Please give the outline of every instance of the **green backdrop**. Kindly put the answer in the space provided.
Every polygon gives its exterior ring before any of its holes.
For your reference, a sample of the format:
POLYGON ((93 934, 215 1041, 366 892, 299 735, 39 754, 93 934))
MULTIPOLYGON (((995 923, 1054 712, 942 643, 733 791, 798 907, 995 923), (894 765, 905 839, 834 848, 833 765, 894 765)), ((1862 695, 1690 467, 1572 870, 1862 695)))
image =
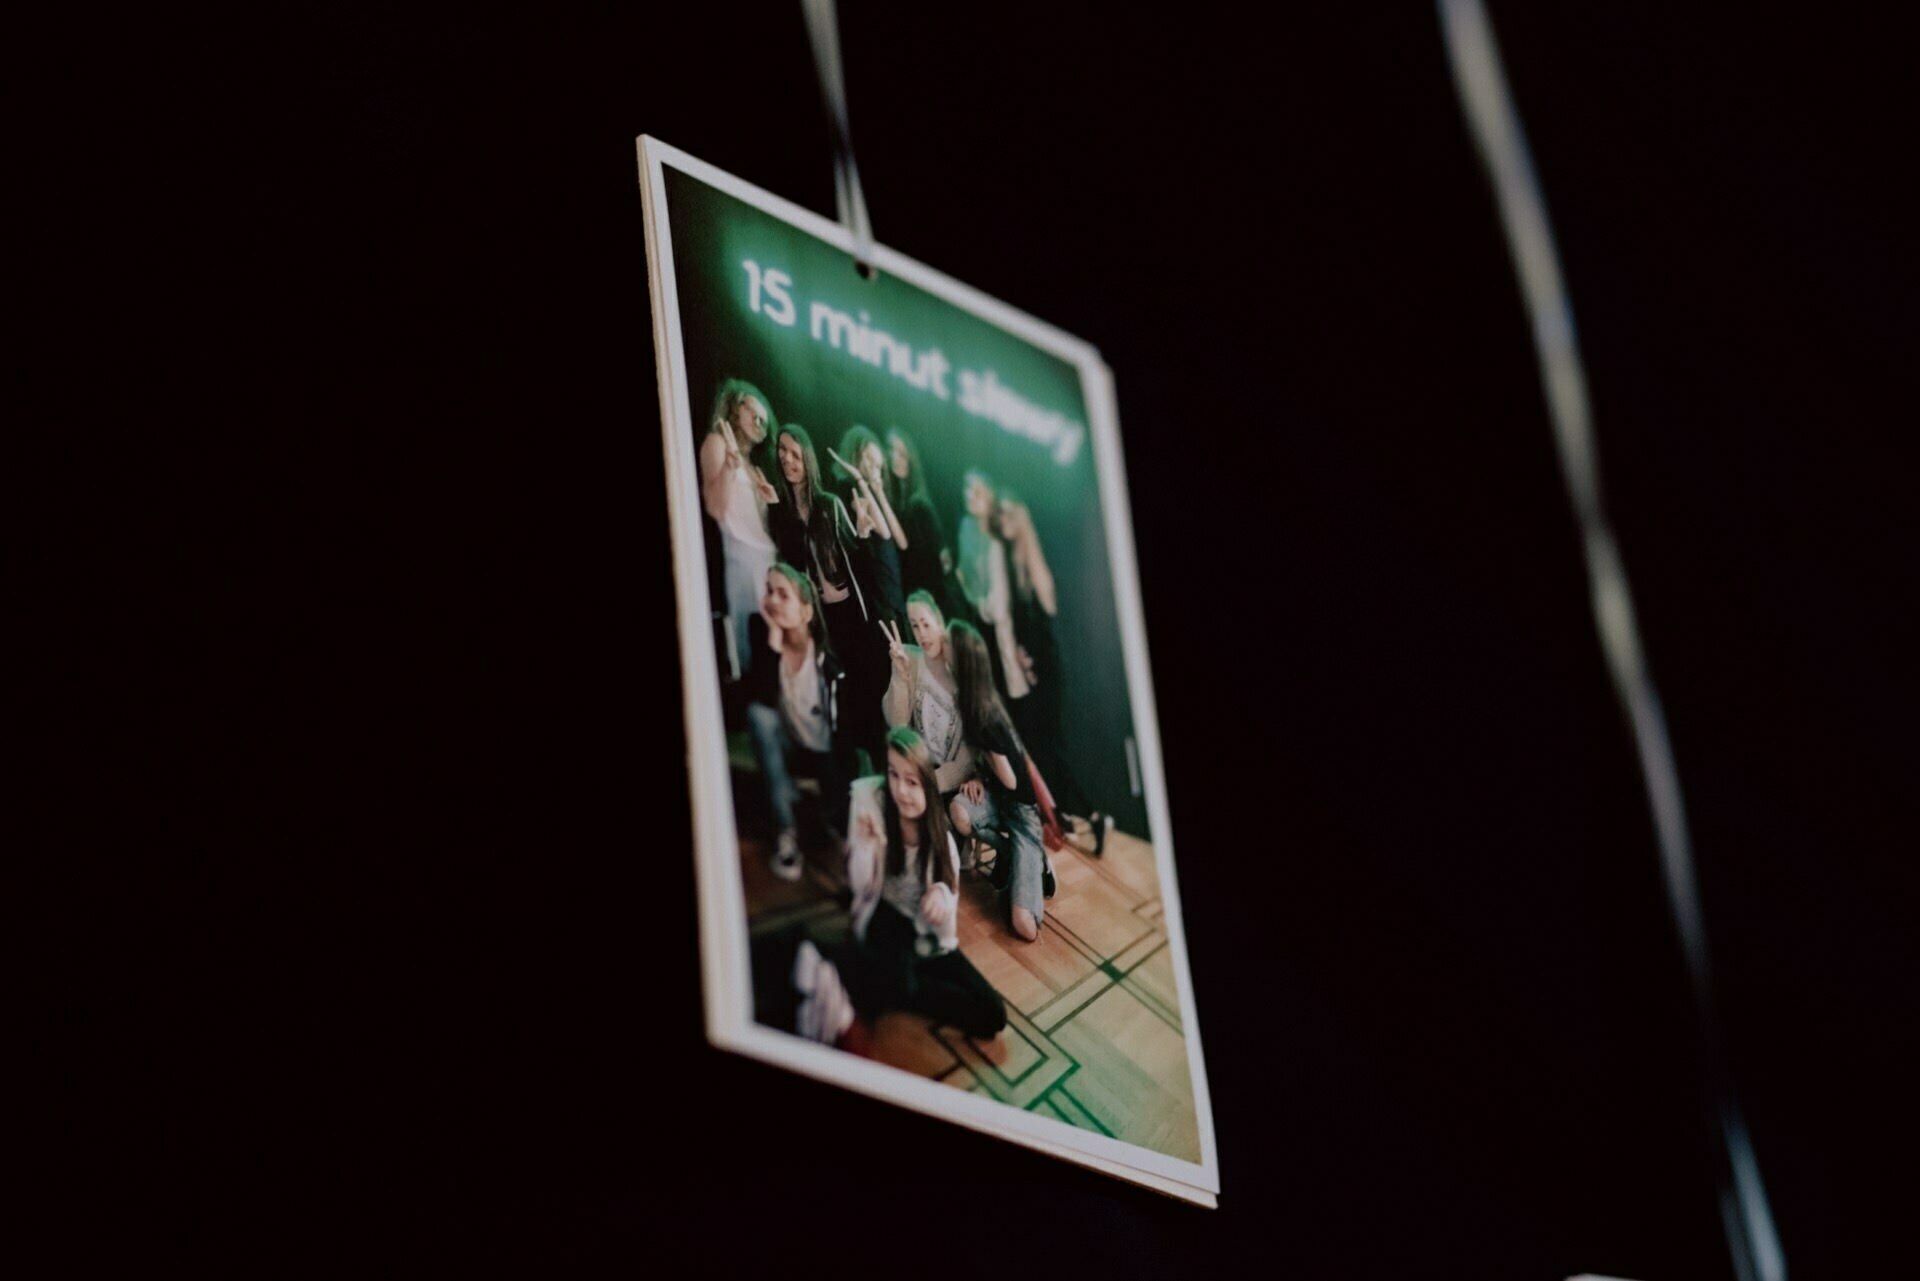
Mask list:
POLYGON ((950 548, 956 548, 965 470, 977 467, 1027 502, 1058 587, 1059 613, 1054 624, 1063 669, 1061 753, 1095 805, 1111 812, 1124 830, 1148 836, 1144 799, 1133 795, 1125 743, 1133 735, 1112 576, 1098 504, 1096 465, 1089 438, 1063 467, 1050 448, 960 408, 957 370, 989 371, 1029 402, 1084 425, 1088 418, 1076 367, 907 282, 890 277, 863 279, 847 254, 688 175, 666 170, 667 194, 694 429, 703 433, 712 395, 724 378, 743 377, 765 390, 777 420, 805 425, 822 451, 823 475, 832 467, 823 450, 856 421, 881 432, 894 425, 910 433, 920 451, 950 548), (811 336, 808 317, 814 301, 857 316, 920 350, 938 346, 957 372, 947 379, 954 398, 946 400, 811 336), (751 308, 748 262, 791 275, 795 322, 787 328, 770 319, 771 297, 762 293, 762 314, 751 308))

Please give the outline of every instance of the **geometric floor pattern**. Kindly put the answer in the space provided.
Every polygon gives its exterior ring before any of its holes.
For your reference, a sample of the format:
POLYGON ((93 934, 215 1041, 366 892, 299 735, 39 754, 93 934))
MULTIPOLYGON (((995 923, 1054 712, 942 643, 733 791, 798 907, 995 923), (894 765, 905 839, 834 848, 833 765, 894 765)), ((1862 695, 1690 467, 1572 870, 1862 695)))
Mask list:
MULTIPOLYGON (((1172 960, 1163 923, 1153 848, 1144 841, 1114 830, 1098 859, 1071 847, 1052 855, 1058 885, 1036 942, 1023 942, 1009 931, 991 886, 970 874, 961 879, 960 949, 1003 996, 1010 1024, 1000 1036, 982 1043, 914 1014, 889 1013, 872 1030, 873 1057, 904 1070, 1181 1159, 1200 1160, 1197 1120, 1172 960)), ((765 842, 746 839, 741 852, 751 931, 756 934, 802 922, 819 938, 846 930, 845 879, 824 851, 808 848, 806 876, 789 884, 770 876, 765 842)), ((759 790, 751 768, 734 772, 734 795, 744 801, 759 790)))

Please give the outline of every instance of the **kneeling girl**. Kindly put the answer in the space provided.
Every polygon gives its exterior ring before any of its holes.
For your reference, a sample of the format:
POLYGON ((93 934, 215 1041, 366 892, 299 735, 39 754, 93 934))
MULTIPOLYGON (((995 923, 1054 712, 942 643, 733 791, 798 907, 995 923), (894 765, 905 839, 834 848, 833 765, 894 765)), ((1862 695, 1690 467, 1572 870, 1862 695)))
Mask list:
POLYGON ((1026 941, 1036 940, 1044 914, 1044 899, 1052 893, 1053 875, 1043 846, 1043 823, 1023 743, 995 687, 991 652, 978 628, 957 619, 948 626, 948 642, 964 738, 973 751, 978 777, 965 783, 949 804, 954 826, 963 835, 975 835, 998 849, 995 880, 1010 894, 1009 923, 1014 933, 1026 941))

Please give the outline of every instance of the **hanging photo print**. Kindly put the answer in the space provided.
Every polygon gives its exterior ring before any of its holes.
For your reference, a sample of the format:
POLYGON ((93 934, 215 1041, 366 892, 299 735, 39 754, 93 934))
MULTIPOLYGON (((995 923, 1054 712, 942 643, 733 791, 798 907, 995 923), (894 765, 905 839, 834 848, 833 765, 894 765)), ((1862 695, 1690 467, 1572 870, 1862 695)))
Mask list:
POLYGON ((1211 1116, 1182 928, 1111 376, 1092 347, 879 246, 864 274, 844 228, 644 137, 640 159, 653 298, 684 683, 708 1031, 716 1045, 1028 1145, 1211 1207, 1219 1190, 1211 1116))

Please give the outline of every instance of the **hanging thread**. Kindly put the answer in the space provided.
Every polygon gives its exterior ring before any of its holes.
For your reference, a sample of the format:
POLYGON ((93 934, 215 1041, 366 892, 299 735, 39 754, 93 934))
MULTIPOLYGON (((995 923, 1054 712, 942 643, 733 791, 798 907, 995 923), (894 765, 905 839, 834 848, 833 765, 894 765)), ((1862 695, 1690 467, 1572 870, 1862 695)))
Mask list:
POLYGON ((831 129, 837 218, 853 237, 853 254, 861 273, 870 277, 874 271, 873 235, 853 151, 834 0, 801 0, 816 69, 831 129))
POLYGON ((1786 1281, 1786 1267, 1755 1157, 1720 1051, 1713 1012, 1707 940, 1678 774, 1660 700, 1642 651, 1626 569, 1604 509, 1588 396, 1574 324, 1546 209, 1522 126, 1503 73, 1497 43, 1481 0, 1437 0, 1457 94, 1494 188, 1515 269, 1525 299, 1564 482, 1579 520, 1596 627, 1615 692, 1629 720, 1654 821, 1669 909, 1688 969, 1699 1027, 1702 1073, 1723 1164, 1718 1171, 1722 1223, 1739 1281, 1786 1281))

